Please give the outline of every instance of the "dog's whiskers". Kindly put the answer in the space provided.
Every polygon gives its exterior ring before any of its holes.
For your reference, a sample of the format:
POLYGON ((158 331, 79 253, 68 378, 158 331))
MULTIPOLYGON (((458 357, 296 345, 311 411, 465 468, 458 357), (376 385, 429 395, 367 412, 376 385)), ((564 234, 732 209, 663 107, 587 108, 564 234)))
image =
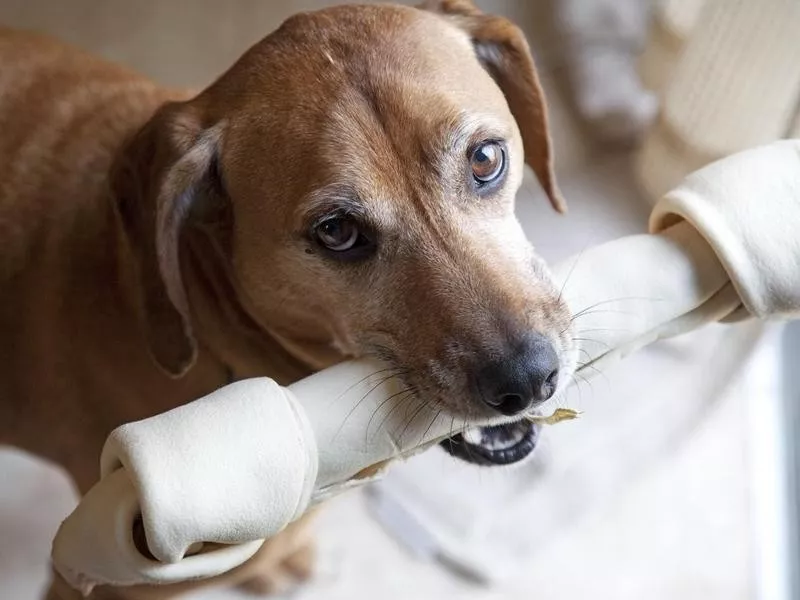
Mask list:
POLYGON ((663 301, 663 299, 657 298, 629 296, 631 297, 622 297, 604 300, 591 305, 573 314, 570 319, 570 325, 578 318, 591 314, 604 313, 604 312, 628 315, 631 312, 620 310, 610 309, 594 310, 599 307, 618 302, 639 301, 656 302, 663 301))
POLYGON ((383 373, 392 371, 393 373, 388 376, 389 379, 393 376, 402 374, 401 370, 394 367, 389 367, 372 372, 365 376, 348 387, 332 400, 330 404, 332 405, 343 398, 351 391, 371 378, 383 373))
POLYGON ((585 247, 579 254, 576 258, 568 273, 568 274, 563 283, 559 292, 557 299, 558 302, 561 302, 563 294, 570 279, 576 267, 583 255, 585 247))
POLYGON ((374 435, 383 430, 387 422, 393 413, 401 407, 406 405, 409 401, 416 398, 416 393, 414 389, 408 389, 406 395, 394 404, 394 405, 386 414, 378 425, 374 435))
POLYGON ((427 437, 427 436, 431 429, 438 419, 442 413, 442 409, 437 409, 434 414, 428 426, 422 435, 420 439, 420 443, 423 443, 427 437))
MULTIPOLYGON (((596 344, 601 346, 609 350, 613 349, 609 344, 600 340, 590 338, 578 337, 572 337, 571 340, 578 342, 584 342, 588 344, 596 344)), ((581 346, 580 349, 584 349, 581 346)))
MULTIPOLYGON (((385 405, 393 400, 397 397, 404 394, 412 394, 414 393, 410 386, 392 394, 382 401, 381 402, 372 413, 365 429, 365 446, 367 442, 370 428, 373 421, 378 414, 385 405)), ((376 433, 381 429, 379 425, 376 433)), ((401 400, 397 402, 403 401, 401 400)))
POLYGON ((415 422, 420 413, 428 407, 426 403, 416 398, 419 403, 419 407, 415 410, 410 418, 406 422, 401 432, 397 438, 398 443, 402 445, 405 434, 409 426, 415 422))
MULTIPOLYGON (((380 387, 393 379, 401 376, 402 374, 398 369, 385 369, 378 372, 385 372, 391 370, 396 371, 382 378, 368 390, 348 412, 333 437, 334 440, 342 431, 350 418, 368 397, 376 390, 380 387)), ((366 381, 377 373, 375 373, 362 379, 361 382, 366 381)), ((352 390, 356 386, 350 386, 349 390, 352 390)))

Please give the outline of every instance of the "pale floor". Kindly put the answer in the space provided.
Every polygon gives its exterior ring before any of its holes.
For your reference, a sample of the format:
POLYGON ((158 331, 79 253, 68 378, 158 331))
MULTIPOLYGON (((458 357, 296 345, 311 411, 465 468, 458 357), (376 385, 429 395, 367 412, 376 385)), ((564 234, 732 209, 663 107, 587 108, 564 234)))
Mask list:
MULTIPOLYGON (((514 598, 623 600, 658 599, 734 600, 752 598, 753 584, 748 467, 748 429, 744 394, 737 392, 710 406, 703 418, 645 471, 579 515, 532 558, 526 572, 501 588, 486 590, 469 587, 429 564, 413 560, 369 518, 359 493, 336 500, 323 517, 320 527, 321 560, 319 577, 297 597, 311 599, 363 598, 418 599, 447 597, 485 599, 514 598)), ((107 0, 0 0, 0 23, 55 32, 69 40, 136 67, 162 81, 182 85, 202 85, 230 64, 240 52, 291 13, 326 3, 309 1, 279 2, 252 0, 211 1, 107 0)), ((624 156, 608 156, 584 143, 557 94, 550 95, 563 187, 574 208, 568 220, 551 217, 534 184, 526 186, 520 198, 520 218, 546 258, 558 259, 588 244, 643 228, 647 209, 636 194, 624 156)), ((33 600, 43 586, 50 538, 57 524, 74 502, 67 481, 55 471, 12 452, 0 452, 0 599, 33 600)), ((548 67, 552 45, 534 2, 480 2, 513 16, 525 29, 540 29, 537 37, 548 67)), ((548 515, 536 514, 519 526, 533 529, 548 515)), ((652 374, 641 375, 642 398, 654 383, 652 374)), ((233 591, 203 593, 206 598, 238 598, 233 591)), ((609 374, 604 386, 612 387, 616 376, 609 374)), ((658 414, 648 425, 658 427, 658 414)))

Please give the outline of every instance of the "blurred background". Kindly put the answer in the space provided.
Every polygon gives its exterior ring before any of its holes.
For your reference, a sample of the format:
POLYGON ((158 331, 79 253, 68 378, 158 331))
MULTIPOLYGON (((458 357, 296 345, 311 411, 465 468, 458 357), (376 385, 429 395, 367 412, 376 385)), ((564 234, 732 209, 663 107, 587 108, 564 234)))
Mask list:
MULTIPOLYGON (((516 469, 488 471, 458 463, 437 449, 402 466, 377 487, 336 499, 319 519, 319 570, 313 582, 291 594, 298 599, 378 598, 551 599, 738 599, 781 600, 798 597, 795 576, 797 534, 794 431, 798 418, 800 330, 752 325, 717 327, 655 345, 587 382, 579 382, 560 403, 584 411, 582 419, 548 429, 534 460, 516 469)), ((695 168, 735 151, 800 133, 800 3, 785 0, 487 0, 478 3, 484 10, 508 16, 528 34, 548 99, 560 183, 571 209, 568 217, 554 217, 530 173, 518 198, 520 218, 530 238, 547 260, 560 261, 597 242, 645 230, 651 204, 695 168)), ((294 13, 334 3, 321 0, 274 1, 266 0, 0 0, 0 24, 48 32, 172 85, 203 87, 229 66, 246 49, 294 13)), ((46 582, 50 539, 77 499, 61 471, 11 449, 0 449, 0 599, 39 599, 46 582)), ((246 598, 236 590, 210 590, 199 598, 246 598)))

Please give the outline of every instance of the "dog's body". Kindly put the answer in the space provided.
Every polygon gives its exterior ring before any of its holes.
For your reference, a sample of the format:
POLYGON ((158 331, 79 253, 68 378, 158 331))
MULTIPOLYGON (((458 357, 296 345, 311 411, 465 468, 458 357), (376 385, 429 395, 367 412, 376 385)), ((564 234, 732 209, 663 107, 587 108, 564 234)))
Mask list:
MULTIPOLYGON (((213 350, 203 345, 194 368, 179 380, 167 375, 154 364, 143 337, 135 271, 136 249, 122 235, 108 174, 120 148, 166 102, 180 99, 187 94, 160 88, 140 76, 43 37, 5 30, 0 33, 0 154, 0 340, 0 443, 20 447, 65 467, 83 494, 96 481, 99 471, 99 453, 109 432, 120 424, 150 416, 195 399, 237 378, 264 374, 286 384, 310 372, 311 366, 294 358, 269 336, 252 340, 235 322, 227 324, 232 330, 208 331, 213 350)), ((294 550, 299 541, 278 537, 274 543, 294 550)))
MULTIPOLYGON (((414 388, 455 413, 472 414, 478 409, 450 404, 464 357, 498 356, 497 326, 507 336, 518 327, 540 330, 556 348, 562 372, 570 369, 568 316, 508 212, 521 177, 522 143, 505 101, 523 130, 524 153, 556 205, 543 108, 525 44, 506 21, 482 16, 470 3, 456 0, 436 7, 452 21, 409 8, 346 8, 293 19, 243 57, 227 74, 199 96, 162 89, 144 78, 41 37, 0 30, 0 358, 0 443, 18 446, 65 466, 83 493, 96 481, 98 456, 107 434, 120 423, 140 419, 195 399, 235 379, 266 374, 285 384, 350 354, 374 353, 393 362, 414 388), (440 132, 454 145, 464 141, 446 128, 458 125, 462 134, 489 112, 488 135, 504 139, 509 180, 480 222, 442 205, 441 194, 472 194, 443 190, 432 205, 420 190, 442 189, 441 172, 450 168, 446 160, 426 174, 427 152, 442 152, 440 132), (322 230, 326 248, 306 238, 308 212, 331 203, 321 192, 332 189, 359 197, 376 236, 393 242, 381 268, 339 266, 342 218, 322 230), (485 40, 486 64, 507 98, 469 52, 470 37, 485 40), (477 234, 485 243, 489 262, 471 248, 477 234), (510 80, 508 69, 525 68, 522 84, 510 80), (419 338, 406 338, 408 320, 416 320, 419 338), (308 58, 308 65, 293 67, 292 52, 308 58), (467 57, 474 65, 444 70, 467 57), (398 211, 399 196, 409 197, 410 207, 398 211), (478 98, 459 91, 463 79, 478 98), (420 50, 414 38, 435 39, 420 50), (358 77, 366 89, 351 92, 358 77), (348 42, 355 30, 366 40, 348 42), (401 214, 403 227, 390 227, 401 214)), ((238 583, 267 568, 271 574, 288 556, 290 568, 302 571, 303 527, 299 525, 265 545, 261 560, 227 578, 238 583)), ((483 175, 485 158, 497 150, 487 149, 471 167, 483 175)), ((151 597, 177 591, 166 588, 139 591, 151 597)))
MULTIPOLYGON (((141 77, 44 38, 6 31, 0 37, 0 127, 4 133, 0 138, 0 251, 2 359, 0 421, 3 425, 1 441, 21 446, 67 467, 83 493, 96 481, 99 452, 110 430, 121 423, 150 416, 199 397, 237 378, 260 374, 288 383, 308 373, 310 369, 265 336, 257 348, 242 342, 239 329, 209 332, 199 353, 197 365, 179 379, 168 376, 154 364, 142 334, 136 266, 140 250, 123 234, 108 174, 120 149, 165 102, 180 99, 181 93, 164 90, 141 77)), ((197 297, 209 298, 207 289, 197 297)))

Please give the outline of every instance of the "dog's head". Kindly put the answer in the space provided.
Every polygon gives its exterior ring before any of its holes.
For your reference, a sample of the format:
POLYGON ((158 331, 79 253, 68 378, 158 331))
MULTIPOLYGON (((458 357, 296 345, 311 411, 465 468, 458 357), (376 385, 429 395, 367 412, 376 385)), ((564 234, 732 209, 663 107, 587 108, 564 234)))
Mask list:
MULTIPOLYGON (((191 365, 195 352, 189 305, 180 268, 184 234, 199 223, 214 232, 242 306, 264 330, 310 360, 319 346, 335 347, 342 355, 374 355, 390 362, 400 378, 426 402, 459 418, 502 414, 516 419, 553 395, 574 370, 569 314, 541 261, 527 241, 514 215, 514 200, 527 161, 556 210, 565 210, 554 180, 544 101, 527 43, 518 28, 502 18, 481 13, 467 0, 442 0, 417 8, 397 6, 344 6, 295 16, 246 53, 230 70, 194 100, 164 106, 132 144, 152 166, 141 204, 124 210, 143 213, 144 232, 151 237, 152 256, 143 264, 150 336, 155 357, 169 371, 179 375, 191 365)), ((511 425, 502 430, 484 431, 488 441, 471 439, 483 462, 511 462, 529 452, 533 435, 527 426, 511 425)))

